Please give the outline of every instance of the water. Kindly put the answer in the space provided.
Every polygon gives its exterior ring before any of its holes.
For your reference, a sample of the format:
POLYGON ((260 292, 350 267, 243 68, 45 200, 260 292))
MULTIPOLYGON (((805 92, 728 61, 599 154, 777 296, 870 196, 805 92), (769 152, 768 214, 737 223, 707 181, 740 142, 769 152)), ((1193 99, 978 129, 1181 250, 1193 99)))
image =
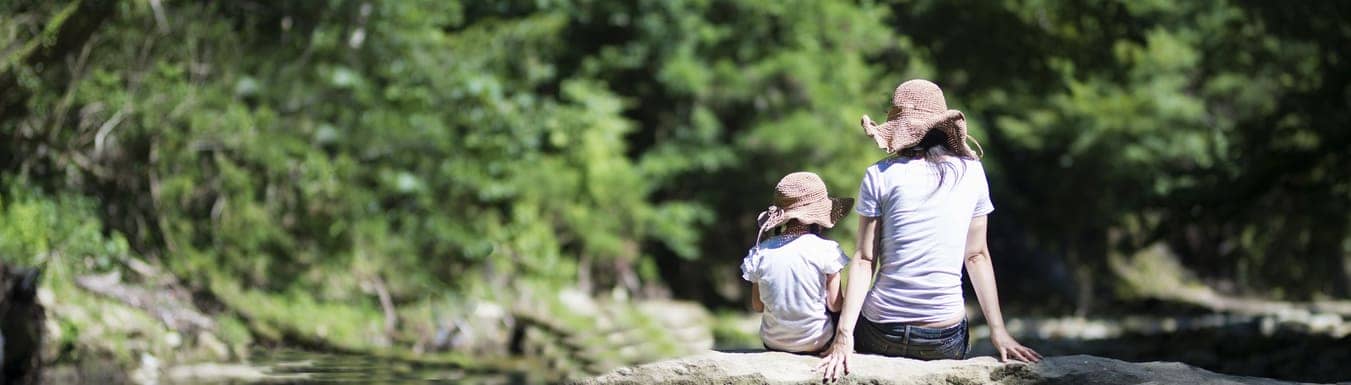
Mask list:
MULTIPOLYGON (((1310 327, 1273 322, 1266 317, 1209 315, 1196 317, 1120 317, 1108 320, 1060 319, 1011 319, 1009 325, 1020 341, 1047 355, 1088 354, 1131 361, 1178 361, 1223 373, 1302 381, 1327 382, 1351 380, 1345 362, 1351 362, 1351 337, 1341 329, 1337 333, 1311 332, 1310 327)), ((512 361, 507 368, 493 371, 472 370, 444 364, 425 364, 360 355, 314 352, 291 349, 256 350, 247 364, 200 365, 188 368, 167 368, 156 383, 169 385, 230 384, 543 384, 560 382, 524 361, 512 361)), ((110 367, 102 370, 94 369, 95 375, 71 376, 49 376, 47 383, 76 383, 106 385, 147 381, 118 374, 110 367)), ((994 353, 987 339, 988 329, 980 324, 972 329, 973 355, 989 355, 994 353)))
POLYGON ((192 369, 168 370, 160 383, 172 385, 314 384, 541 384, 555 382, 542 375, 523 371, 484 372, 470 370, 448 365, 424 364, 356 355, 314 352, 286 349, 256 351, 248 365, 206 365, 192 369))
MULTIPOLYGON (((1297 326, 1270 325, 1269 317, 1212 314, 1186 317, 1124 316, 1111 319, 1087 320, 1075 318, 1011 319, 1009 325, 1022 342, 1036 348, 1045 355, 1088 354, 1131 361, 1177 361, 1222 373, 1264 377, 1298 381, 1330 382, 1351 380, 1351 372, 1346 369, 1346 362, 1351 362, 1351 336, 1343 333, 1312 333, 1297 326)), ((269 376, 251 381, 195 379, 191 381, 163 382, 170 384, 555 384, 557 379, 524 369, 493 372, 473 371, 446 365, 428 365, 365 356, 280 349, 257 351, 250 359, 252 365, 269 376)), ((973 355, 992 355, 994 351, 988 340, 988 328, 979 325, 973 329, 973 355)))
MULTIPOLYGON (((1088 320, 1077 318, 1009 320, 1009 327, 1020 342, 1047 356, 1058 355, 1085 354, 1136 362, 1157 361, 1176 361, 1220 373, 1308 382, 1334 382, 1351 380, 1351 373, 1346 363, 1351 362, 1351 336, 1338 315, 1333 325, 1307 317, 1297 321, 1268 316, 1209 314, 1196 316, 1123 316, 1110 319, 1088 320)), ((973 346, 971 355, 993 355, 995 351, 988 340, 989 329, 982 325, 972 328, 973 346)))

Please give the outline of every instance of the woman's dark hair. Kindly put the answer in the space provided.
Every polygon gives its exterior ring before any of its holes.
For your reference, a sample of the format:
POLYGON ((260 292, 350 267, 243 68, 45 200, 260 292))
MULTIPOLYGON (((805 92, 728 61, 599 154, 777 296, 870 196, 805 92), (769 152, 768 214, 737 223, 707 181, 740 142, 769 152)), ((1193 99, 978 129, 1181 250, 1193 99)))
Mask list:
POLYGON ((962 163, 963 169, 958 171, 957 164, 944 157, 950 153, 944 148, 949 139, 943 130, 934 129, 929 131, 916 145, 898 151, 895 156, 906 158, 922 158, 938 171, 939 180, 934 192, 943 185, 950 172, 959 176, 964 172, 965 163, 962 163))

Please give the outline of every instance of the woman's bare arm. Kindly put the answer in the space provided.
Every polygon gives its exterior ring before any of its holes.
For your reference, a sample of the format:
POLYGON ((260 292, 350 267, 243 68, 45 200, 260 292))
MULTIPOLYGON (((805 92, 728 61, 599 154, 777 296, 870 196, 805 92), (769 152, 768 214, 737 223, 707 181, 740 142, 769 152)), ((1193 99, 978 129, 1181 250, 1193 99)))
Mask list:
POLYGON ((1011 337, 1005 327, 999 303, 997 286, 986 239, 988 216, 980 216, 972 219, 968 232, 965 255, 965 265, 987 323, 990 329, 991 341, 999 353, 1000 361, 1006 361, 1010 358, 1028 362, 1037 362, 1043 357, 1033 350, 1023 346, 1011 337))
POLYGON ((848 360, 854 349, 853 332, 860 314, 863 302, 872 283, 874 252, 874 240, 879 219, 860 216, 856 251, 850 262, 848 282, 846 286, 842 309, 834 340, 824 360, 817 368, 823 371, 823 378, 827 380, 835 380, 848 373, 848 360))

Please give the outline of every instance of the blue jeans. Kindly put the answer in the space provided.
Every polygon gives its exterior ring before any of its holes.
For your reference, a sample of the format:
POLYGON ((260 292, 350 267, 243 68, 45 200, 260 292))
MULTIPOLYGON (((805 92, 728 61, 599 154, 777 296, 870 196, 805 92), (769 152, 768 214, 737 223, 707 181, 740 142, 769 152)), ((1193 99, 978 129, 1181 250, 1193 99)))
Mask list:
POLYGON ((927 328, 897 323, 874 323, 861 316, 855 332, 855 343, 857 352, 897 357, 904 357, 923 360, 950 359, 964 359, 968 349, 969 337, 967 320, 962 320, 959 324, 945 328, 927 328))

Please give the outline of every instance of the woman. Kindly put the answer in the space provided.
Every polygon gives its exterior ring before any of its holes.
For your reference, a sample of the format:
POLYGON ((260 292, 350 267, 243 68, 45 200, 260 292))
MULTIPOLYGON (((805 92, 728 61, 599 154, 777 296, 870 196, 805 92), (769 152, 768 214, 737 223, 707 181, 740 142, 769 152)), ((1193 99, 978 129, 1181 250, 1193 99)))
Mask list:
POLYGON ((977 156, 967 145, 965 118, 960 111, 948 110, 941 90, 932 82, 916 79, 901 84, 895 92, 887 122, 878 126, 865 115, 861 120, 866 133, 892 156, 869 167, 861 183, 856 211, 860 216, 856 253, 852 259, 842 312, 833 342, 820 368, 828 381, 848 373, 848 357, 857 347, 860 352, 923 359, 962 359, 967 354, 968 334, 961 280, 963 267, 968 271, 1001 361, 1012 359, 1036 363, 1042 356, 1018 343, 1007 332, 999 309, 996 286, 986 241, 987 215, 993 211, 985 175, 977 156), (875 265, 878 270, 876 285, 870 285, 875 265))

